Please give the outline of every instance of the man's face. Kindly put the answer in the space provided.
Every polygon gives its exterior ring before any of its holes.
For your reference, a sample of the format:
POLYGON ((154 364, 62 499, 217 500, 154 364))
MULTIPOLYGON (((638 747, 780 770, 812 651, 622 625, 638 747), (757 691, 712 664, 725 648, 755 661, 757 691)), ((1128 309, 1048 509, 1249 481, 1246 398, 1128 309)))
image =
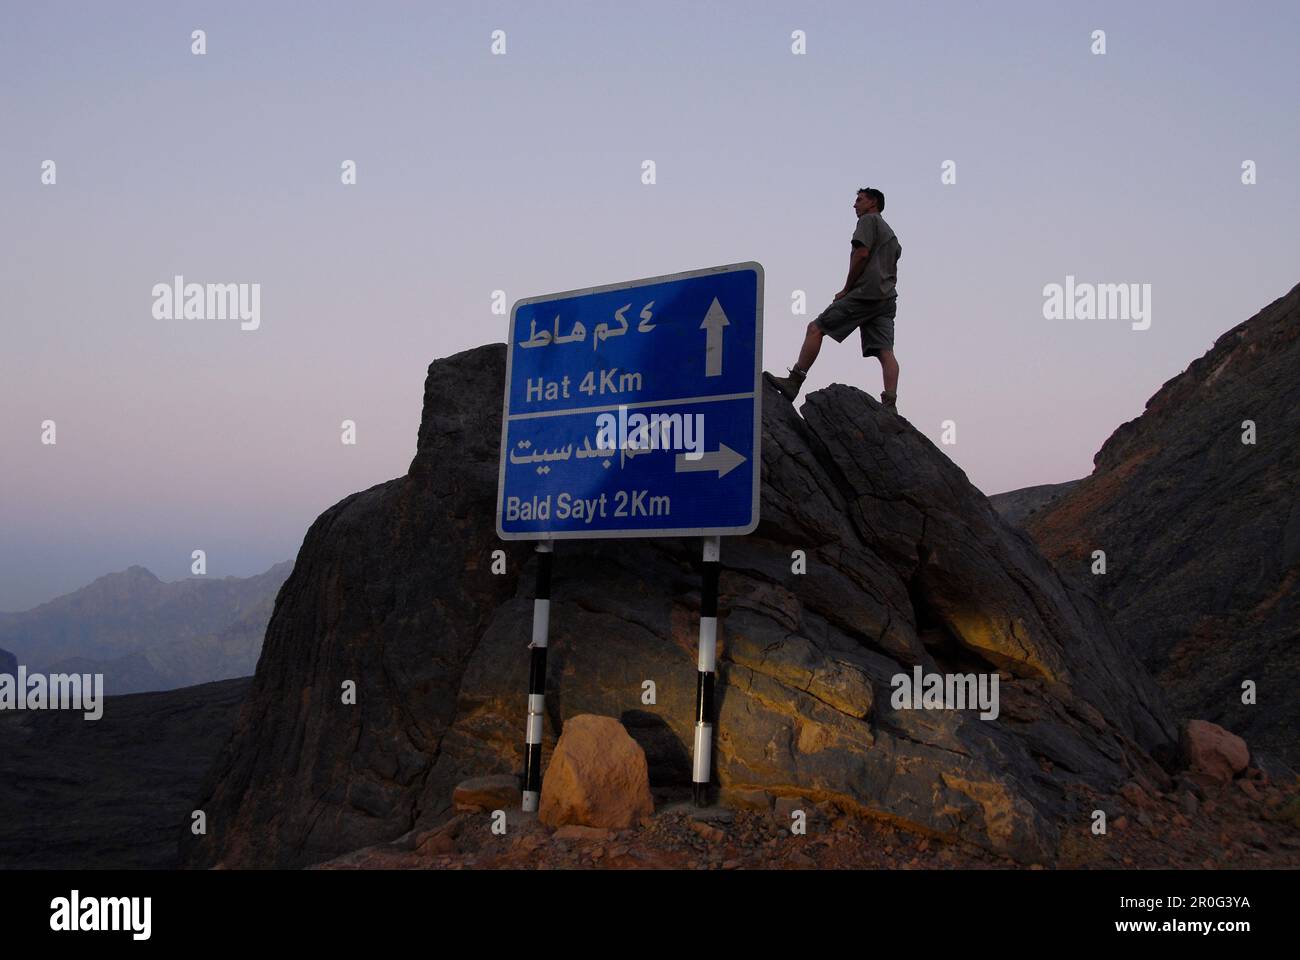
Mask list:
POLYGON ((854 205, 855 212, 860 217, 867 213, 876 211, 874 199, 864 193, 858 193, 854 205))

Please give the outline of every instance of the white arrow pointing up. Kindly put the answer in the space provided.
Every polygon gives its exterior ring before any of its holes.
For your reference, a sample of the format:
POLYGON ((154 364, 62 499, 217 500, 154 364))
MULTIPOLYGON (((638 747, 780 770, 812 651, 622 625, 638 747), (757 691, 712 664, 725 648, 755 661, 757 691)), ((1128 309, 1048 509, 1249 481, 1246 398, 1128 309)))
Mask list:
POLYGON ((720 444, 716 451, 706 452, 698 459, 690 460, 685 453, 678 453, 675 460, 675 472, 716 471, 719 479, 748 459, 724 444, 720 444))
POLYGON ((707 331, 706 338, 705 377, 721 376, 723 352, 722 345, 723 329, 729 322, 716 296, 699 328, 707 331))

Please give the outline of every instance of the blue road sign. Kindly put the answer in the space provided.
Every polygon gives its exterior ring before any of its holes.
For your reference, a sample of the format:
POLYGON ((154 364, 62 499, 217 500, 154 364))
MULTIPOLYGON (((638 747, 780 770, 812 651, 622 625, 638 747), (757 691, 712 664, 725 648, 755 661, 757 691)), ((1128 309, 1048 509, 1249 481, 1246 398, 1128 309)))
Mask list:
POLYGON ((763 268, 754 261, 520 300, 513 308, 510 322, 497 508, 497 532, 502 539, 558 539, 620 537, 741 535, 757 527, 759 508, 763 268))

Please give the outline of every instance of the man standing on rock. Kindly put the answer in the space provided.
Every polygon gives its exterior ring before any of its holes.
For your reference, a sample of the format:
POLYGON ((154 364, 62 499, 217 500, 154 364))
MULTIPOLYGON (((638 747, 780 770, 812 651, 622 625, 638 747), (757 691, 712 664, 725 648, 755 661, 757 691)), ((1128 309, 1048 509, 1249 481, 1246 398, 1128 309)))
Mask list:
POLYGON ((884 389, 880 399, 886 409, 896 413, 897 386, 899 367, 893 352, 896 305, 896 264, 901 255, 901 245, 893 231, 881 215, 885 204, 884 194, 876 188, 860 188, 853 205, 858 219, 851 241, 852 247, 848 277, 843 289, 834 296, 832 304, 808 324, 806 336, 797 361, 787 378, 765 374, 787 400, 794 400, 819 352, 823 337, 828 334, 837 342, 842 342, 855 329, 859 329, 864 357, 878 356, 882 367, 884 389))

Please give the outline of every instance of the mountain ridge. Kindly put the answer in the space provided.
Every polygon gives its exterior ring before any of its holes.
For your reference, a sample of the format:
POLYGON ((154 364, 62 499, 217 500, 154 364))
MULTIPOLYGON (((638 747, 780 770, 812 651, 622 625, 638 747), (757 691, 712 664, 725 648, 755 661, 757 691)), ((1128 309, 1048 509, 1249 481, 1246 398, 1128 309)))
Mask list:
POLYGON ((252 673, 276 594, 293 565, 284 560, 251 577, 187 578, 166 583, 140 564, 104 575, 83 587, 22 612, 0 614, 0 644, 34 672, 103 672, 107 691, 117 694, 181 687, 252 673))
POLYGON ((1179 713, 1216 722, 1300 767, 1300 643, 1300 503, 1296 496, 1300 463, 1300 284, 1218 337, 1212 347, 1153 393, 1140 416, 1118 426, 1094 456, 1094 471, 1068 492, 1029 517, 1025 528, 1063 572, 1095 592, 1121 631, 1164 687, 1179 713), (1105 551, 1106 574, 1092 574, 1093 551, 1105 551), (1244 703, 1246 681, 1255 684, 1256 703, 1244 703))

